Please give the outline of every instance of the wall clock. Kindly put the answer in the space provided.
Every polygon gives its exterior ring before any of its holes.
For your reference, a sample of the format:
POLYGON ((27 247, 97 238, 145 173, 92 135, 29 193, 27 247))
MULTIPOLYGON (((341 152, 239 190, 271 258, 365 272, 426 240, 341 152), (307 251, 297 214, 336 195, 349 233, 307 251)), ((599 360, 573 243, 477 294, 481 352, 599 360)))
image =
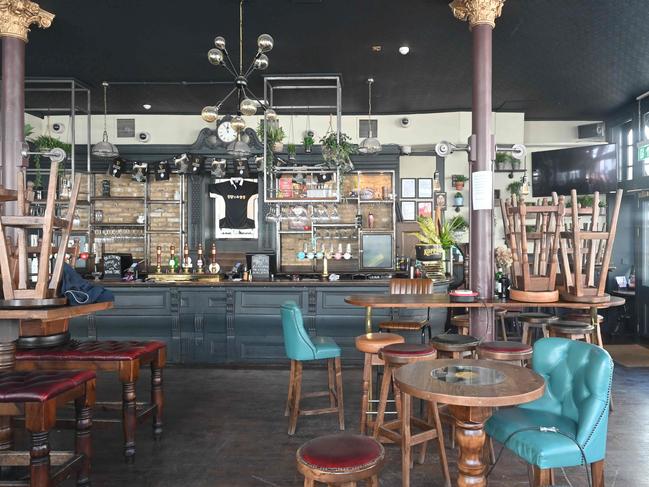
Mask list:
POLYGON ((235 141, 237 138, 237 134, 236 130, 232 127, 231 122, 232 117, 228 115, 223 117, 219 122, 216 130, 217 136, 222 143, 228 144, 235 141))

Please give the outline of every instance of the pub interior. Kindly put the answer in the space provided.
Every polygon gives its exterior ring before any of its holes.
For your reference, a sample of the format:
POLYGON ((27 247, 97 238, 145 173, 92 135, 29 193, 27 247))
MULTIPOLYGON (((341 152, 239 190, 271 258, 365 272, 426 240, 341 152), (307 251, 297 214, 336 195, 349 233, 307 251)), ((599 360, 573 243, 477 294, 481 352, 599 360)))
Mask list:
POLYGON ((649 54, 642 48, 649 14, 643 1, 388 0, 233 0, 173 2, 0 0, 2 62, 0 110, 0 486, 337 486, 649 486, 641 465, 646 452, 649 348, 649 54))

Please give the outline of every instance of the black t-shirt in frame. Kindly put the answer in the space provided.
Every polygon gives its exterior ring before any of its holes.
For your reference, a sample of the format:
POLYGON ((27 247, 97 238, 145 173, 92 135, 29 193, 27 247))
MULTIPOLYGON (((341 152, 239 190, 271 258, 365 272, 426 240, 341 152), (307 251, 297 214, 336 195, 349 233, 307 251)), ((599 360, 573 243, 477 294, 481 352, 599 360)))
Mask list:
POLYGON ((219 220, 219 228, 242 229, 255 229, 255 222, 247 217, 248 202, 254 195, 258 194, 258 184, 244 180, 241 184, 233 181, 226 181, 219 183, 209 185, 209 189, 210 195, 219 195, 225 200, 225 217, 219 220))

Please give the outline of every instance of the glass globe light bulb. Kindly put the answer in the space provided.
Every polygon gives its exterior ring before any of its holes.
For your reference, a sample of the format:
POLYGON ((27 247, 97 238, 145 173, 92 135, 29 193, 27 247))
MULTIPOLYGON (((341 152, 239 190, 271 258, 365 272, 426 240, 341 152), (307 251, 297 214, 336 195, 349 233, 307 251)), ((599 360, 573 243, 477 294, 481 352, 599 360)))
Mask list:
POLYGON ((216 48, 213 48, 208 51, 208 59, 210 63, 216 66, 220 65, 223 61, 224 57, 223 53, 220 49, 216 48))
POLYGON ((245 98, 241 101, 240 106, 240 112, 245 116, 251 116, 256 114, 257 110, 257 109, 256 105, 254 101, 248 98, 245 98))
POLYGON ((269 61, 268 57, 264 54, 262 54, 254 61, 254 65, 255 69, 259 70, 263 70, 267 69, 269 65, 269 61))
POLYGON ((244 130, 246 126, 246 124, 244 120, 241 116, 237 115, 238 116, 234 116, 231 120, 231 126, 235 131, 240 132, 244 130))
POLYGON ((274 46, 274 40, 270 35, 266 34, 261 34, 257 40, 258 47, 260 51, 264 53, 268 52, 272 50, 274 46))
POLYGON ((218 110, 216 106, 205 106, 202 110, 201 115, 202 119, 207 123, 211 123, 216 121, 218 117, 218 110))
POLYGON ((215 36, 214 43, 215 47, 221 50, 224 50, 226 46, 226 42, 223 36, 217 36, 216 38, 215 36))
POLYGON ((277 120, 277 115, 276 111, 272 109, 269 109, 265 111, 265 115, 267 120, 272 121, 277 120))

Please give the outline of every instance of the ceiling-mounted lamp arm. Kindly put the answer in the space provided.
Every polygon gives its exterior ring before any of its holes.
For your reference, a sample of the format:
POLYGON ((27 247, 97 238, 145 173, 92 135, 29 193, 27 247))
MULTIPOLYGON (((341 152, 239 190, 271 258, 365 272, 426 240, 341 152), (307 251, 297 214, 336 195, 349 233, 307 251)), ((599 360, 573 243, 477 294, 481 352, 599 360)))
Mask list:
POLYGON ((217 110, 220 110, 221 106, 239 89, 235 87, 216 105, 217 110))
POLYGON ((245 72, 244 77, 246 78, 254 71, 256 62, 263 53, 259 50, 258 50, 250 65, 245 72))
POLYGON ((222 50, 224 54, 223 65, 228 71, 232 76, 237 77, 237 71, 236 67, 231 59, 228 50, 224 47, 222 50))

